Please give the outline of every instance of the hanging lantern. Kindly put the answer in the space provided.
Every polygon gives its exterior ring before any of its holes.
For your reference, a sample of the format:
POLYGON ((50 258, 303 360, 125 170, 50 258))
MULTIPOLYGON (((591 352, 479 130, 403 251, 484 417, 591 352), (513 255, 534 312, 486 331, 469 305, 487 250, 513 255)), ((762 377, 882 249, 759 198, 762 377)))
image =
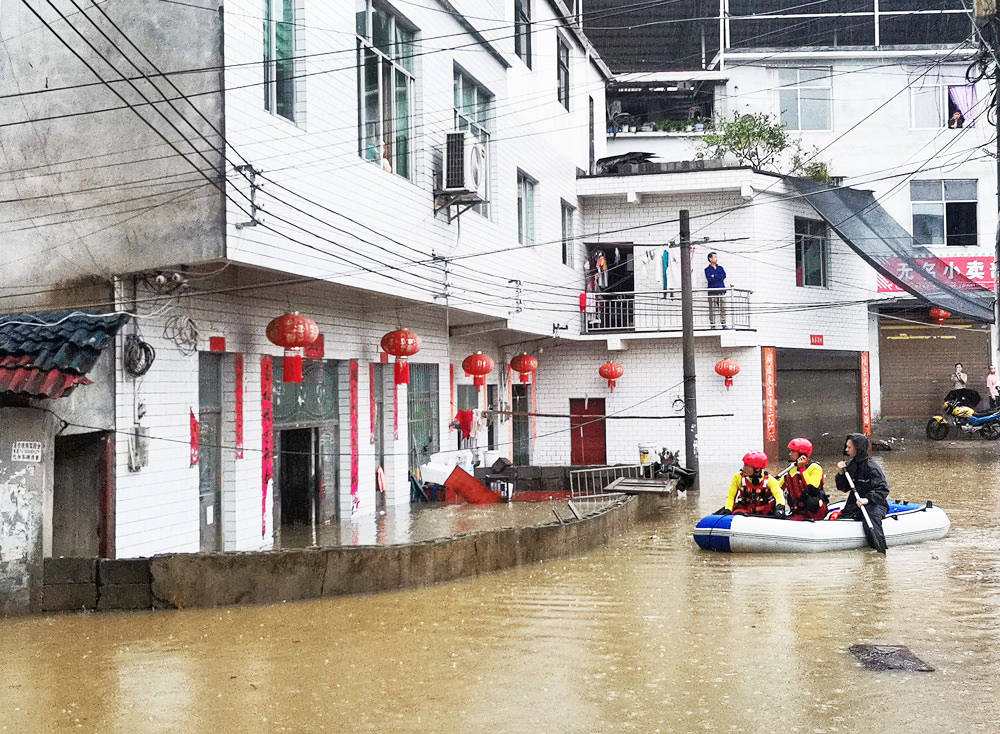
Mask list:
POLYGON ((302 358, 304 347, 311 345, 318 338, 319 332, 317 323, 313 320, 296 312, 290 312, 272 320, 266 327, 266 336, 273 343, 284 348, 283 373, 283 381, 287 383, 302 383, 302 358))
POLYGON ((486 385, 486 377, 494 368, 494 362, 492 358, 484 354, 480 351, 478 351, 463 360, 462 366, 467 376, 474 376, 474 386, 481 387, 486 385))
POLYGON ((725 378, 725 386, 728 391, 733 383, 733 377, 739 373, 741 368, 737 362, 729 358, 726 358, 716 363, 715 368, 716 373, 725 378))
POLYGON ((613 392, 616 382, 624 373, 624 367, 621 365, 612 361, 609 361, 600 366, 599 371, 600 376, 608 381, 609 388, 613 392))
POLYGON ((394 385, 409 384, 409 368, 408 357, 415 355, 420 350, 420 338, 414 333, 405 328, 401 328, 383 335, 380 343, 383 350, 387 353, 395 357, 394 374, 394 385))
POLYGON ((929 314, 931 318, 935 320, 937 324, 942 325, 952 314, 948 311, 936 306, 929 309, 929 314))
POLYGON ((532 374, 537 371, 538 365, 538 359, 526 353, 523 353, 514 357, 510 363, 511 369, 519 373, 519 379, 521 383, 526 384, 530 382, 532 378, 532 374))

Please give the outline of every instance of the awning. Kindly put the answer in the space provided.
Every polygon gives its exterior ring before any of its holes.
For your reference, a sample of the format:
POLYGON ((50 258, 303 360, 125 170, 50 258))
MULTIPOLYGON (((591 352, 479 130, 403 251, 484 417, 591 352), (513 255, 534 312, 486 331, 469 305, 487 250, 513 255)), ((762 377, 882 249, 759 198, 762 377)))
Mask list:
POLYGON ((989 323, 994 321, 994 292, 950 268, 936 267, 943 262, 925 247, 915 244, 910 234, 883 209, 871 192, 845 187, 834 187, 807 179, 788 177, 789 182, 813 207, 846 244, 883 276, 923 302, 978 321, 989 323), (938 277, 937 272, 948 273, 946 278, 938 277))
POLYGON ((66 396, 78 385, 93 384, 85 376, 93 367, 103 350, 114 342, 115 335, 131 316, 117 313, 109 315, 77 311, 22 313, 0 315, 0 393, 10 393, 42 398, 56 398, 66 396))

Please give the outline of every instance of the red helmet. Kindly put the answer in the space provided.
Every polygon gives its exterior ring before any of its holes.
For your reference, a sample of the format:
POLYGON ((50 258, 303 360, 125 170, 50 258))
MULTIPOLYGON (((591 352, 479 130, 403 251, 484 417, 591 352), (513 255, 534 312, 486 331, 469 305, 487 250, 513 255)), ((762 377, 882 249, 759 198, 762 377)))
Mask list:
POLYGON ((799 437, 801 438, 795 438, 790 441, 787 447, 790 450, 810 457, 813 450, 813 444, 808 439, 799 437))
POLYGON ((744 455, 743 460, 744 464, 756 469, 762 470, 766 468, 768 461, 766 453, 759 451, 750 451, 744 455))

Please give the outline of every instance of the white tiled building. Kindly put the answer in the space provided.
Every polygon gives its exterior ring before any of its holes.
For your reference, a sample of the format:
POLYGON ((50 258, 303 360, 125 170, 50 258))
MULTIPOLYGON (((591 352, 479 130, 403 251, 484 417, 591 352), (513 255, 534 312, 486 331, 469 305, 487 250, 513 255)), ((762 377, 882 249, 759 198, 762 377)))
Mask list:
MULTIPOLYGON (((695 93, 702 113, 730 119, 739 113, 766 114, 783 123, 791 138, 829 164, 830 173, 845 185, 871 191, 888 213, 936 256, 938 273, 947 277, 947 268, 994 289, 997 169, 991 152, 996 129, 988 117, 991 91, 988 79, 972 84, 965 77, 976 48, 965 40, 972 29, 960 3, 945 3, 920 16, 909 41, 900 31, 910 17, 896 11, 917 3, 903 3, 889 14, 875 2, 873 27, 862 3, 855 18, 796 16, 774 21, 776 28, 799 27, 770 42, 746 40, 741 28, 753 19, 733 17, 720 51, 710 53, 705 70, 626 73, 616 76, 617 97, 629 109, 629 97, 650 97, 651 89, 671 98, 695 93), (824 45, 817 26, 798 27, 819 22, 828 31, 841 23, 853 27, 848 46, 824 45), (962 126, 948 126, 957 112, 962 126)), ((927 308, 884 279, 871 312, 873 408, 877 416, 912 418, 924 416, 941 402, 954 361, 965 363, 972 385, 983 394, 987 364, 997 361, 997 328, 955 317, 941 330, 927 317, 927 308), (931 359, 916 359, 917 355, 930 351, 931 359)), ((639 115, 613 127, 608 140, 609 155, 645 150, 665 161, 694 160, 700 152, 705 132, 666 123, 639 115)), ((823 14, 823 7, 801 12, 823 14)))

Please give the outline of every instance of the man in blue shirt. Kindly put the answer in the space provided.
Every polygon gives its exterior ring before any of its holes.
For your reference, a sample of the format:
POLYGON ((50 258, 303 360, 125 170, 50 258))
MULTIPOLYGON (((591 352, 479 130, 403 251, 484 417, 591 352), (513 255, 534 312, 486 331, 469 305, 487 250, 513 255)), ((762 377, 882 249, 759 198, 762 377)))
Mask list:
POLYGON ((725 296, 725 283, 726 273, 723 267, 718 264, 718 257, 716 252, 711 252, 708 256, 709 265, 705 269, 708 290, 709 318, 712 329, 716 328, 716 315, 718 314, 723 329, 727 328, 726 319, 725 296))

